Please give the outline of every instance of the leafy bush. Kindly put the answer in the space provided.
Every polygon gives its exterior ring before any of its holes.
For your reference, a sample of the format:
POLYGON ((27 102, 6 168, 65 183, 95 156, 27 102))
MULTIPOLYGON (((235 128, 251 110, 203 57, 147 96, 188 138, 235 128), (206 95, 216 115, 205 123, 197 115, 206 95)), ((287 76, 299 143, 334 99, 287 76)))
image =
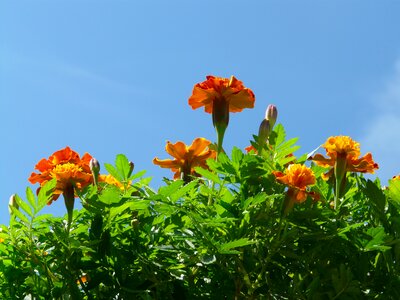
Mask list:
MULTIPOLYGON (((150 179, 144 177, 144 172, 134 173, 132 163, 122 154, 117 155, 114 165, 105 164, 109 178, 99 174, 99 165, 91 159, 90 168, 85 165, 91 157, 85 155, 82 159, 66 148, 38 167, 41 187, 37 195, 27 187, 25 200, 14 194, 10 202, 11 219, 9 226, 2 225, 0 235, 0 298, 6 299, 400 299, 400 212, 400 178, 391 179, 388 187, 382 187, 379 180, 372 181, 359 174, 369 169, 352 170, 357 162, 377 168, 372 159, 366 162, 352 151, 347 153, 345 166, 339 164, 341 152, 336 149, 330 176, 326 173, 328 165, 321 163, 321 155, 304 155, 297 159, 291 154, 298 150, 297 139, 287 140, 282 124, 265 126, 265 121, 247 153, 235 147, 229 156, 222 150, 222 137, 217 146, 201 141, 203 149, 199 152, 195 146, 169 145, 169 153, 176 153, 175 160, 164 163, 180 174, 182 179, 168 180, 156 191, 149 186, 150 179), (76 181, 70 186, 60 185, 63 179, 51 173, 48 180, 44 178, 45 168, 55 156, 66 153, 73 156, 80 172, 91 172, 92 177, 79 176, 90 181, 76 181), (65 218, 42 213, 45 207, 61 194, 65 197, 67 212, 65 218), (76 196, 82 201, 83 209, 72 210, 76 196), (207 156, 207 164, 202 166, 201 154, 207 156), (217 155, 211 154, 212 149, 217 149, 217 155)), ((272 121, 271 113, 266 118, 272 121)))

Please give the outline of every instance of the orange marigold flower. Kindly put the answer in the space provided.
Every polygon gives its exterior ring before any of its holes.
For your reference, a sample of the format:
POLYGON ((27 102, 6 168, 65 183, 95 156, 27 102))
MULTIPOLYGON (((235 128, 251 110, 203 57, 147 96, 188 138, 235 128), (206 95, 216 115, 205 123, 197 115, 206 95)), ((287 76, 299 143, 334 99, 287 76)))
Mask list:
POLYGON ((222 145, 225 131, 229 123, 229 112, 239 112, 246 108, 254 108, 255 97, 253 92, 249 89, 244 87, 243 83, 232 76, 230 79, 212 76, 207 76, 206 81, 199 83, 194 86, 192 94, 188 101, 189 105, 194 109, 204 106, 205 111, 212 114, 213 125, 217 132, 217 139, 218 153, 222 152, 222 145))
POLYGON ((227 102, 229 105, 229 112, 239 112, 246 108, 254 108, 255 97, 253 92, 249 89, 244 87, 243 83, 232 75, 230 79, 212 76, 205 77, 208 78, 204 81, 195 85, 191 96, 188 101, 190 106, 194 109, 204 106, 207 113, 213 113, 213 104, 215 101, 220 102, 227 102))
POLYGON ((174 159, 170 159, 160 160, 157 158, 153 158, 153 163, 163 168, 170 168, 174 173, 175 171, 174 178, 175 179, 183 178, 185 180, 189 180, 190 175, 194 176, 198 176, 194 170, 195 167, 201 167, 207 169, 206 160, 210 158, 216 158, 216 151, 209 149, 208 146, 212 143, 206 139, 202 138, 196 138, 189 147, 182 142, 178 142, 173 144, 168 141, 165 149, 167 153, 174 157, 174 159))
POLYGON ((287 167, 284 173, 277 171, 272 172, 275 176, 277 181, 284 184, 289 188, 287 193, 291 200, 299 203, 303 202, 307 199, 307 195, 311 195, 314 199, 318 199, 317 195, 313 193, 307 191, 307 186, 315 184, 316 181, 314 173, 311 169, 301 164, 292 164, 287 167))
POLYGON ((393 175, 392 180, 400 180, 400 175, 396 175, 398 176, 394 176, 393 175))
MULTIPOLYGON (((80 189, 86 186, 92 182, 92 174, 89 165, 89 163, 92 158, 91 154, 85 153, 81 158, 79 154, 67 147, 55 152, 47 159, 42 159, 34 168, 41 173, 32 173, 28 180, 33 184, 38 183, 42 186, 50 180, 56 179, 57 181, 52 200, 57 200, 60 194, 64 193, 71 189, 71 187, 80 189)), ((48 203, 51 204, 52 201, 48 203)))
POLYGON ((373 174, 375 170, 379 168, 378 164, 373 161, 371 153, 368 153, 362 157, 360 157, 360 144, 356 142, 347 136, 337 136, 333 137, 329 137, 323 146, 326 150, 327 158, 320 154, 317 154, 311 158, 318 165, 324 167, 332 167, 329 171, 321 176, 326 180, 333 174, 335 165, 337 165, 337 161, 342 160, 341 166, 345 165, 342 172, 356 172, 369 173, 373 174))
POLYGON ((252 145, 249 146, 245 148, 245 149, 247 153, 250 153, 252 151, 257 154, 258 152, 256 148, 252 145))

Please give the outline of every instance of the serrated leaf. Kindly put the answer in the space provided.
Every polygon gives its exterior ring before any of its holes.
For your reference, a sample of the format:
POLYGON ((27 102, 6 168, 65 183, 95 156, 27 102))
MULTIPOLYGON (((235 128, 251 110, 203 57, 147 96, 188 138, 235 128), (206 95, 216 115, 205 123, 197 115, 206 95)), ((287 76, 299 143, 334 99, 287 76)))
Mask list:
POLYGON ((184 196, 190 191, 196 187, 198 183, 197 181, 191 181, 191 182, 183 186, 178 190, 170 196, 171 200, 174 202, 175 202, 180 199, 180 198, 184 196))
POLYGON ((51 179, 53 180, 48 181, 45 185, 41 187, 38 196, 38 210, 36 213, 40 211, 43 207, 47 205, 47 204, 53 196, 53 193, 56 186, 57 180, 55 179, 51 179))
POLYGON ((284 128, 282 124, 278 124, 274 127, 273 132, 274 133, 276 134, 271 136, 274 136, 273 140, 273 145, 279 146, 286 138, 286 133, 284 128))
POLYGON ((26 225, 28 225, 30 223, 27 217, 20 211, 16 208, 15 207, 11 207, 12 213, 12 215, 14 215, 19 219, 26 225))
POLYGON ((242 247, 245 246, 250 245, 255 243, 255 241, 250 241, 250 240, 246 238, 242 238, 242 239, 235 240, 221 245, 219 245, 219 250, 223 252, 225 252, 234 248, 242 247))
POLYGON ((117 207, 112 207, 110 210, 110 219, 112 220, 113 218, 121 213, 126 210, 126 209, 131 207, 131 203, 127 202, 117 207))
POLYGON ((364 250, 366 251, 381 250, 387 250, 392 248, 384 245, 383 245, 387 236, 385 232, 383 227, 372 227, 374 228, 369 228, 366 233, 372 237, 372 239, 368 241, 367 242, 364 246, 364 250))
POLYGON ((29 187, 27 187, 26 190, 26 198, 29 203, 33 209, 33 210, 35 214, 37 209, 36 207, 36 203, 37 201, 35 196, 31 188, 29 187))
POLYGON ((146 173, 146 170, 142 170, 140 171, 135 174, 134 174, 127 179, 129 181, 131 181, 141 177, 146 173))
POLYGON ((37 216, 34 219, 34 223, 40 223, 46 220, 46 219, 50 219, 53 215, 51 214, 45 214, 37 216))
POLYGON ((208 170, 204 169, 200 167, 195 167, 195 171, 206 179, 213 181, 215 183, 221 184, 221 181, 217 174, 213 173, 208 170))
POLYGON ((256 197, 251 197, 245 200, 243 206, 244 210, 245 209, 249 208, 249 206, 253 206, 266 201, 267 197, 265 193, 261 193, 255 196, 256 197))
POLYGON ((33 212, 27 203, 22 200, 23 199, 18 196, 19 195, 15 195, 15 199, 20 209, 21 209, 27 214, 31 217, 33 217, 33 212))
POLYGON ((125 155, 123 154, 119 154, 116 156, 115 165, 117 169, 117 170, 122 176, 123 181, 126 181, 130 175, 129 173, 131 172, 130 169, 131 167, 129 161, 125 155))
POLYGON ((102 191, 102 192, 99 196, 99 201, 100 201, 108 205, 119 203, 121 200, 120 193, 120 189, 117 187, 111 185, 102 191))
POLYGON ((168 185, 160 187, 159 190, 159 194, 163 196, 168 197, 175 192, 182 186, 183 182, 182 180, 177 180, 169 183, 168 185))
POLYGON ((232 160, 235 164, 239 165, 241 161, 242 160, 244 155, 242 151, 242 150, 238 149, 240 148, 234 147, 231 154, 232 158, 232 160))
POLYGON ((121 182, 125 181, 124 180, 124 179, 117 169, 112 165, 108 163, 105 163, 104 165, 109 174, 113 176, 116 179, 121 182))
POLYGON ((135 200, 132 202, 130 202, 129 201, 131 210, 139 210, 137 211, 143 210, 147 210, 151 202, 149 201, 151 200, 135 200))

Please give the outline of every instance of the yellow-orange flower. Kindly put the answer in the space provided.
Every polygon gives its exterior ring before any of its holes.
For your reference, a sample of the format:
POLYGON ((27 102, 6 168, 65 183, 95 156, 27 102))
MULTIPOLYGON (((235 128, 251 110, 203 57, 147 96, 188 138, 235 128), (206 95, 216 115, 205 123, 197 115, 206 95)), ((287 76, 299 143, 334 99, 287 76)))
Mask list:
POLYGON ((400 180, 400 175, 396 175, 398 176, 393 176, 392 180, 400 180))
POLYGON ((332 167, 329 171, 321 176, 326 180, 333 174, 335 165, 338 160, 343 160, 345 165, 344 168, 344 172, 356 172, 369 173, 373 174, 375 170, 379 168, 378 164, 373 161, 371 153, 368 153, 362 157, 360 157, 360 144, 356 142, 347 136, 335 136, 333 137, 329 137, 323 146, 326 150, 327 158, 320 154, 316 154, 312 159, 317 165, 324 167, 332 167))
POLYGON ((287 167, 284 173, 277 171, 272 172, 275 176, 277 181, 284 184, 288 186, 288 196, 294 201, 299 203, 303 202, 307 199, 307 195, 311 195, 314 199, 318 199, 317 195, 311 192, 307 192, 307 186, 315 184, 316 181, 315 176, 312 170, 304 165, 300 164, 292 164, 287 167))
POLYGON ((229 112, 239 112, 246 108, 254 108, 255 97, 253 92, 249 89, 244 87, 243 83, 232 75, 230 79, 212 76, 205 77, 208 78, 204 81, 195 85, 191 96, 188 101, 190 106, 194 109, 204 106, 207 113, 213 113, 213 102, 225 102, 229 104, 229 112))
POLYGON ((124 189, 124 185, 116 179, 116 178, 109 174, 108 175, 102 174, 101 173, 98 177, 98 182, 103 182, 110 185, 113 185, 121 189, 122 190, 124 189))
POLYGON ((163 168, 170 168, 174 173, 175 171, 174 178, 175 179, 183 178, 184 180, 188 180, 190 175, 197 176, 197 175, 194 169, 196 167, 201 167, 207 169, 208 167, 206 163, 207 159, 216 157, 216 151, 209 149, 208 146, 212 143, 204 138, 196 138, 189 147, 182 142, 178 142, 173 144, 168 141, 165 149, 167 153, 174 157, 174 159, 170 159, 160 160, 157 158, 153 158, 153 163, 163 168))
POLYGON ((89 165, 89 163, 92 157, 89 153, 85 153, 82 158, 74 151, 68 147, 55 152, 47 159, 42 159, 34 168, 41 173, 32 173, 28 180, 33 184, 38 183, 42 186, 51 179, 56 179, 57 181, 52 200, 58 199, 59 195, 62 194, 72 187, 75 188, 80 189, 86 186, 92 182, 92 174, 89 165))

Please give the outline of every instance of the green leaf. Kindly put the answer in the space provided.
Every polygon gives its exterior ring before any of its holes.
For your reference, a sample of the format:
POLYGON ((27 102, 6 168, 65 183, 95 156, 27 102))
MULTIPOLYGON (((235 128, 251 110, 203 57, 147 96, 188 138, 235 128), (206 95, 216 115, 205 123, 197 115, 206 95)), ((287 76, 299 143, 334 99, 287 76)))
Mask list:
POLYGON ((50 214, 44 214, 42 215, 36 216, 34 219, 34 223, 41 223, 48 219, 49 219, 54 215, 50 214))
POLYGON ((391 247, 383 245, 384 243, 385 245, 385 239, 387 239, 388 238, 385 232, 383 227, 372 227, 374 228, 369 228, 366 233, 372 237, 372 239, 368 241, 364 244, 364 250, 367 251, 382 250, 382 251, 386 250, 391 249, 391 247))
POLYGON ((389 201, 394 205, 400 210, 400 180, 389 180, 389 201))
POLYGON ((102 192, 99 197, 99 201, 100 201, 108 205, 109 205, 121 202, 120 192, 121 192, 119 188, 111 185, 102 191, 102 192))
POLYGON ((26 225, 30 224, 30 223, 26 216, 16 208, 15 207, 11 207, 12 211, 12 215, 14 215, 19 219, 26 225))
POLYGON ((42 209, 43 209, 43 207, 47 205, 47 204, 51 199, 53 197, 53 193, 56 186, 57 180, 55 179, 53 179, 49 181, 42 187, 41 186, 38 196, 38 210, 36 213, 42 209))
POLYGON ((35 214, 37 209, 36 206, 37 201, 35 196, 31 188, 29 187, 27 187, 26 190, 26 196, 27 200, 33 209, 33 210, 35 214))
POLYGON ((122 154, 119 154, 116 156, 115 165, 119 173, 122 175, 123 181, 126 181, 130 175, 131 171, 131 167, 129 161, 126 156, 122 154))
POLYGON ((104 164, 104 165, 106 169, 109 173, 111 175, 116 179, 121 182, 125 181, 124 180, 124 179, 117 169, 112 165, 107 163, 104 164))
POLYGON ((270 136, 270 140, 271 144, 276 146, 281 144, 286 138, 286 133, 284 128, 282 124, 278 124, 274 127, 273 131, 270 136))
POLYGON ((171 195, 170 196, 171 199, 174 203, 182 197, 185 196, 188 192, 192 190, 198 185, 198 181, 196 180, 195 180, 183 186, 178 190, 171 195))
POLYGON ((134 174, 128 178, 128 181, 131 181, 141 177, 146 173, 146 170, 142 170, 140 171, 135 174, 134 174))
POLYGON ((33 217, 33 212, 27 203, 22 200, 23 199, 18 196, 19 195, 15 195, 15 198, 17 203, 20 208, 21 209, 27 214, 31 217, 33 217))
POLYGON ((151 203, 151 201, 149 200, 135 200, 132 202, 130 202, 129 201, 131 210, 139 210, 137 211, 143 210, 147 210, 149 207, 151 203))
POLYGON ((117 207, 112 207, 110 210, 110 218, 111 220, 116 216, 123 212, 124 211, 128 208, 131 207, 131 203, 129 202, 127 202, 117 207))
POLYGON ((167 197, 176 192, 182 186, 183 182, 182 180, 177 180, 169 183, 168 185, 160 187, 159 190, 159 194, 164 196, 167 197))
POLYGON ((237 165, 239 165, 244 156, 243 151, 236 147, 234 147, 232 151, 231 157, 232 155, 232 161, 237 165))
POLYGON ((382 189, 378 188, 371 180, 368 180, 366 185, 366 189, 365 191, 367 195, 373 202, 377 211, 380 213, 384 213, 386 203, 386 199, 382 189))
POLYGON ((195 171, 206 179, 213 181, 215 183, 220 184, 222 183, 220 179, 217 174, 213 173, 208 170, 204 169, 200 167, 195 167, 195 171))
POLYGON ((219 252, 227 254, 227 252, 231 252, 229 250, 236 248, 245 246, 250 245, 255 243, 255 241, 251 241, 247 238, 244 238, 236 240, 220 245, 219 246, 219 252))

